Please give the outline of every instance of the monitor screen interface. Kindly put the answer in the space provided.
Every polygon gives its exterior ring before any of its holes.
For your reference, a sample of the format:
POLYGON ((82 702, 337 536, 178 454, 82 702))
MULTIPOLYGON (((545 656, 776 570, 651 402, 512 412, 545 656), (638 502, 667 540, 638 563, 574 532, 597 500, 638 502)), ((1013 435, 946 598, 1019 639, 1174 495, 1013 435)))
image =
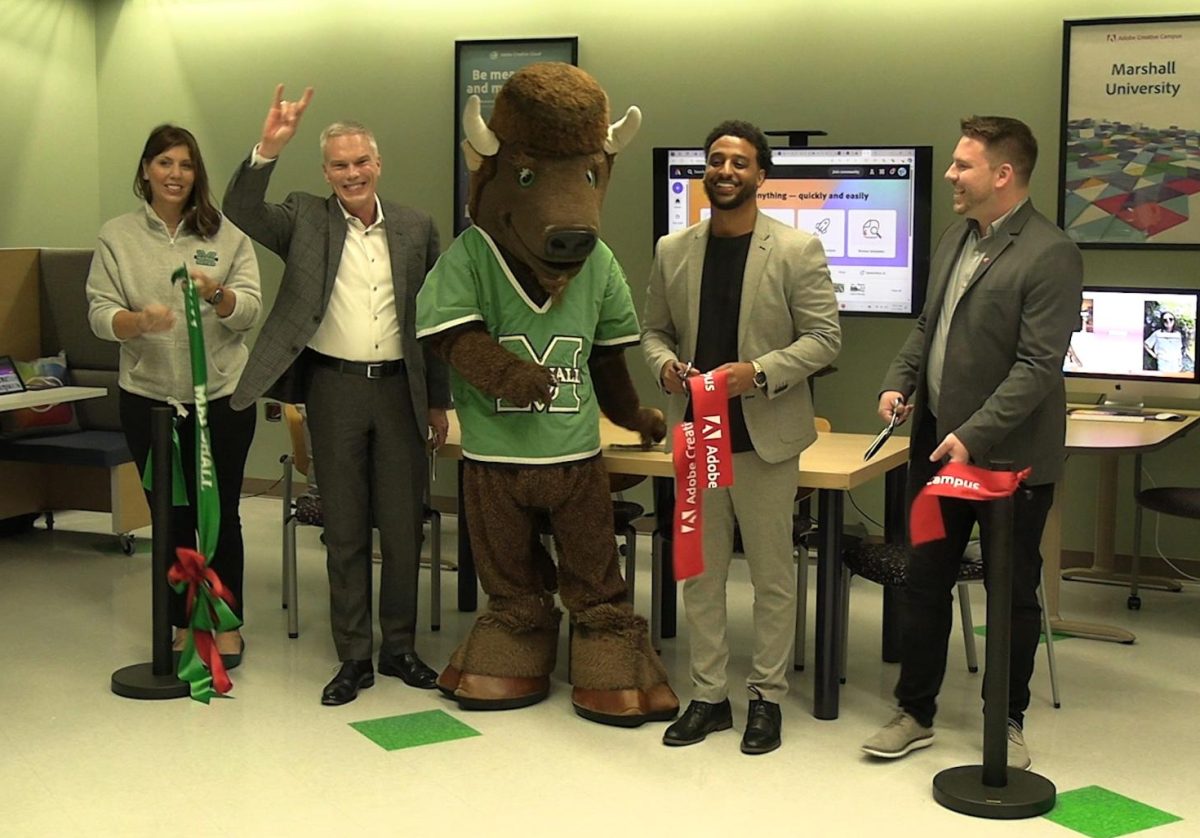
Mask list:
POLYGON ((0 394, 17 393, 23 392, 25 388, 20 375, 10 356, 0 354, 0 394))
MULTIPOLYGON (((771 173, 758 192, 758 209, 788 226, 804 230, 819 238, 825 250, 841 313, 910 316, 921 310, 928 271, 931 168, 932 153, 930 147, 878 148, 773 148, 771 173)), ((709 217, 711 207, 703 187, 705 150, 697 148, 655 148, 655 238, 681 230, 709 217)))
POLYGON ((1166 385, 1152 390, 1156 394, 1195 397, 1186 385, 1200 385, 1196 370, 1196 323, 1200 291, 1160 288, 1110 288, 1084 287, 1081 303, 1081 328, 1073 335, 1064 363, 1064 372, 1068 378, 1068 390, 1095 391, 1079 386, 1090 382, 1109 382, 1108 393, 1142 394, 1148 385, 1166 385))

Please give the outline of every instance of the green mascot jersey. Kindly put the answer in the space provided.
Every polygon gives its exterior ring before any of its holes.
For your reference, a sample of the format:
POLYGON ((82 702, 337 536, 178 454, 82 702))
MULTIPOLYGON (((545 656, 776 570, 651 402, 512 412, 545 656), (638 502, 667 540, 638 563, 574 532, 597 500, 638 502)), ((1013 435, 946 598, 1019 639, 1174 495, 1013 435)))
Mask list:
POLYGON ((558 381, 551 403, 538 403, 522 408, 480 392, 452 370, 452 391, 461 426, 463 456, 481 462, 547 465, 585 460, 600 452, 599 413, 587 363, 593 346, 626 346, 639 342, 639 328, 626 279, 611 250, 599 241, 579 273, 572 279, 559 300, 536 306, 520 287, 490 237, 476 226, 464 231, 437 261, 417 296, 417 338, 423 338, 473 322, 481 322, 496 341, 522 359, 548 367, 558 381))

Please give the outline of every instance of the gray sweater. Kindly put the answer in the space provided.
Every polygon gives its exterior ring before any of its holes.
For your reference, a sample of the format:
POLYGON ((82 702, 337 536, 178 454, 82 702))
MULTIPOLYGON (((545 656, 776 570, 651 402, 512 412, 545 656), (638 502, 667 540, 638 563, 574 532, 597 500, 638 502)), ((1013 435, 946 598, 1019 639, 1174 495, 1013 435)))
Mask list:
POLYGON ((93 332, 102 339, 117 340, 112 319, 120 310, 138 311, 155 302, 168 306, 176 314, 173 328, 163 332, 146 334, 121 342, 118 385, 128 392, 163 401, 169 398, 185 403, 194 402, 182 289, 169 281, 173 271, 182 265, 202 272, 236 294, 236 308, 227 318, 219 318, 212 306, 200 301, 208 367, 208 397, 215 400, 233 393, 248 356, 243 335, 256 324, 262 307, 258 267, 250 239, 227 219, 223 219, 218 233, 210 240, 179 228, 174 239, 148 203, 143 208, 110 220, 101 227, 87 282, 89 321, 93 332))

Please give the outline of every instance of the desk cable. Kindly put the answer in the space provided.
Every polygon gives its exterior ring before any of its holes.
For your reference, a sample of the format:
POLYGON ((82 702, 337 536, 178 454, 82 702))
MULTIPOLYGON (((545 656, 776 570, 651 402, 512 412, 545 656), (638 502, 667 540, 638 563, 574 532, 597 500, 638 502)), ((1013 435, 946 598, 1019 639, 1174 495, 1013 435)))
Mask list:
MULTIPOLYGON (((1154 548, 1157 555, 1169 568, 1181 577, 1194 582, 1200 582, 1200 578, 1193 576, 1182 570, 1164 555, 1160 542, 1160 528, 1162 517, 1162 513, 1154 512, 1155 517, 1154 536, 1154 548)), ((1148 469, 1143 464, 1142 469, 1143 476, 1150 484, 1151 489, 1158 487, 1148 469)))

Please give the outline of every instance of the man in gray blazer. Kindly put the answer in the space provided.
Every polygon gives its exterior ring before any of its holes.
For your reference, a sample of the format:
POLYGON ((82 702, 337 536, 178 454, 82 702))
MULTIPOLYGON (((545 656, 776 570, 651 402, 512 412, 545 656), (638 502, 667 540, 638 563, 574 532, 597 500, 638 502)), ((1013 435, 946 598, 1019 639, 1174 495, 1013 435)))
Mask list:
MULTIPOLYGON (((1017 119, 991 116, 966 119, 945 178, 954 186, 953 210, 964 218, 944 232, 932 260, 929 291, 923 312, 884 378, 877 411, 885 421, 913 416, 908 501, 947 462, 1009 462, 1015 470, 1031 467, 1032 473, 1015 497, 1015 521, 1008 755, 1010 764, 1023 769, 1031 765, 1022 730, 1040 629, 1040 612, 1036 594, 1040 579, 1039 545, 1054 488, 1064 469, 1065 403, 1062 365, 1072 332, 1079 328, 1083 261, 1077 247, 1061 230, 1035 210, 1029 200, 1029 179, 1037 158, 1037 144, 1028 127, 1017 119)), ((979 523, 984 561, 989 559, 991 532, 978 504, 946 498, 940 500, 948 537, 913 550, 908 570, 903 625, 902 670, 895 692, 900 707, 895 719, 865 743, 862 750, 877 757, 894 758, 932 743, 936 698, 944 675, 951 620, 951 590, 973 526, 979 523)))
POLYGON ((278 297, 259 335, 232 400, 234 408, 246 408, 262 395, 306 406, 316 462, 320 463, 333 638, 342 667, 321 693, 323 705, 343 705, 374 683, 371 590, 372 524, 380 529, 382 556, 379 615, 382 639, 378 671, 420 688, 433 689, 437 674, 420 660, 414 649, 423 488, 427 483, 426 439, 439 446, 445 439, 449 393, 446 370, 439 360, 424 357, 415 336, 415 297, 425 275, 439 255, 437 230, 426 213, 379 199, 375 191, 382 164, 373 135, 359 123, 334 123, 321 133, 324 177, 335 193, 327 198, 293 191, 282 204, 266 203, 265 194, 278 156, 293 136, 313 93, 310 87, 299 102, 284 101, 282 84, 277 89, 258 144, 233 177, 222 204, 226 215, 253 239, 286 261, 278 297))
POLYGON ((817 239, 757 212, 757 192, 770 168, 770 150, 763 132, 746 122, 730 121, 717 126, 707 138, 704 186, 712 207, 710 220, 660 239, 651 273, 643 322, 642 341, 647 360, 669 398, 668 425, 691 418, 683 384, 687 376, 719 369, 728 372, 734 486, 704 492, 704 572, 683 585, 695 699, 663 736, 666 745, 691 745, 733 725, 727 687, 726 584, 737 520, 755 592, 753 666, 747 685, 752 697, 741 750, 749 754, 767 753, 781 745, 779 701, 784 694, 794 632, 796 586, 793 566, 792 519, 799 454, 816 439, 808 377, 833 362, 841 346, 837 306, 823 247, 817 239))

